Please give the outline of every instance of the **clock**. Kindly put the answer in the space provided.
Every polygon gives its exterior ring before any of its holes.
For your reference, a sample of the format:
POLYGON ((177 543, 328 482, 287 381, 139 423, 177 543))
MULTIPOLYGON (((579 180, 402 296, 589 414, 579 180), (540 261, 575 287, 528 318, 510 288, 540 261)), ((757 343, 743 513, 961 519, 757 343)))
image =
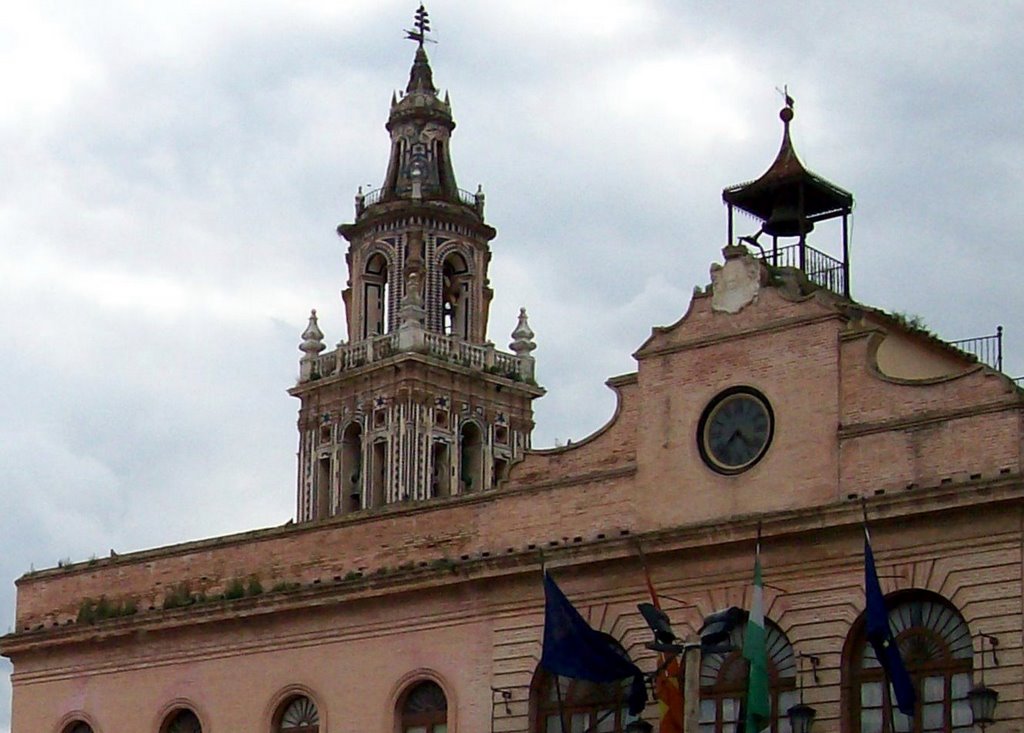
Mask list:
POLYGON ((746 387, 736 387, 725 391, 714 398, 704 411, 699 422, 697 441, 702 458, 711 469, 721 474, 737 474, 754 466, 766 453, 773 437, 774 421, 772 409, 767 399, 754 389, 746 387))

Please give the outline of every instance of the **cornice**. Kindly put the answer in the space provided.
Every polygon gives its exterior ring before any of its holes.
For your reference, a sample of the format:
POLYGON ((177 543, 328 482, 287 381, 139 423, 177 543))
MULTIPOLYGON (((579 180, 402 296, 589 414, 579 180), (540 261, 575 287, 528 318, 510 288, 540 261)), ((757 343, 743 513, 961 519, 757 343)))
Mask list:
POLYGON ((844 320, 844 316, 838 312, 816 314, 812 316, 796 316, 749 328, 739 330, 725 334, 711 335, 654 348, 644 346, 632 355, 638 362, 652 357, 661 356, 703 348, 727 342, 735 341, 764 334, 777 333, 820 323, 836 320, 844 320))
POLYGON ((533 398, 542 396, 547 393, 544 388, 445 360, 416 352, 399 352, 379 360, 369 362, 363 366, 300 383, 288 389, 288 394, 295 397, 322 391, 324 387, 344 383, 382 374, 386 368, 392 367, 398 372, 411 364, 419 364, 426 368, 458 374, 469 379, 474 383, 488 383, 510 391, 523 393, 533 398))
POLYGON ((497 230, 484 222, 470 207, 441 200, 426 200, 419 203, 403 199, 369 205, 356 222, 340 224, 337 228, 337 233, 350 242, 389 223, 401 222, 405 219, 419 217, 425 219, 433 219, 439 222, 450 222, 465 227, 468 232, 488 242, 494 239, 497 234, 497 230))
POLYGON ((839 427, 838 434, 840 440, 878 433, 919 428, 931 425, 965 418, 1014 410, 1021 411, 1024 407, 1018 395, 1009 395, 1003 399, 954 409, 921 413, 907 417, 901 417, 887 420, 845 424, 839 427))
MULTIPOLYGON (((861 496, 830 503, 769 513, 737 515, 722 521, 703 522, 638 533, 628 528, 612 528, 588 537, 559 538, 518 548, 495 549, 453 559, 443 558, 351 579, 311 583, 297 590, 165 611, 145 612, 134 616, 100 622, 95 625, 73 625, 10 634, 0 638, 0 654, 11 657, 67 646, 113 642, 142 633, 155 633, 296 612, 467 583, 508 579, 536 572, 541 558, 551 566, 584 566, 636 558, 638 542, 648 557, 681 552, 700 552, 740 543, 752 543, 760 531, 763 541, 799 537, 804 541, 824 533, 851 532, 860 527, 863 520, 861 496)), ((937 514, 1024 504, 1024 485, 1020 473, 991 479, 979 479, 863 496, 874 529, 882 531, 888 526, 906 527, 909 521, 932 521, 937 514)))

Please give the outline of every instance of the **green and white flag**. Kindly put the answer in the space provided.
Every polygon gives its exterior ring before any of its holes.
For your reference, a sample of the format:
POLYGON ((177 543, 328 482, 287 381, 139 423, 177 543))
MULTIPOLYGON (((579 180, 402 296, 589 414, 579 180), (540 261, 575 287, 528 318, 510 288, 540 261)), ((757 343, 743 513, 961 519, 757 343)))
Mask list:
POLYGON ((764 614, 763 587, 759 554, 760 544, 758 543, 755 559, 754 576, 751 605, 744 638, 743 655, 749 664, 746 707, 745 733, 758 733, 770 726, 771 714, 764 614))

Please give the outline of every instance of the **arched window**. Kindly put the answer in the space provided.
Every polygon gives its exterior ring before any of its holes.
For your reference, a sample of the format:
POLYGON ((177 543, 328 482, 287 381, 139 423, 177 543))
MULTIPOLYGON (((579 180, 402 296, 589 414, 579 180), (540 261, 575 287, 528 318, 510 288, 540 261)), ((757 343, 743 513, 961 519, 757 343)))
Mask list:
POLYGON ((388 263, 384 255, 379 252, 371 256, 367 262, 364 273, 363 334, 364 338, 386 333, 389 327, 389 301, 388 263))
POLYGON ((93 733, 93 730, 90 725, 82 721, 73 721, 63 729, 62 733, 93 733))
POLYGON ((631 718, 628 713, 628 700, 631 683, 629 679, 611 683, 597 683, 557 676, 538 666, 531 691, 533 716, 532 733, 584 733, 590 731, 594 733, 621 733, 631 718))
MULTIPOLYGON (((734 650, 724 654, 710 654, 703 657, 701 665, 700 733, 735 733, 746 693, 747 673, 747 662, 742 655, 746 624, 733 629, 731 640, 734 650)), ((772 712, 770 729, 772 733, 789 733, 787 710, 797 702, 796 681, 797 669, 794 651, 786 635, 773 623, 766 619, 766 645, 771 696, 772 712)))
POLYGON ((281 706, 275 727, 275 733, 319 733, 319 714, 317 706, 308 696, 298 695, 290 698, 281 706))
POLYGON ((401 723, 401 733, 447 733, 447 702, 444 692, 437 683, 428 680, 417 683, 404 694, 399 706, 401 723))
POLYGON ((844 652, 844 709, 850 710, 850 733, 892 733, 894 723, 896 732, 917 733, 948 733, 959 730, 968 731, 972 726, 972 717, 966 697, 971 685, 973 646, 969 628, 960 613, 939 595, 916 592, 888 601, 890 626, 917 693, 917 714, 912 718, 903 715, 895 707, 891 689, 886 690, 884 673, 866 637, 863 615, 853 627, 844 652))
POLYGON ((199 719, 193 711, 188 709, 178 709, 169 715, 161 729, 162 733, 202 733, 202 728, 199 719))

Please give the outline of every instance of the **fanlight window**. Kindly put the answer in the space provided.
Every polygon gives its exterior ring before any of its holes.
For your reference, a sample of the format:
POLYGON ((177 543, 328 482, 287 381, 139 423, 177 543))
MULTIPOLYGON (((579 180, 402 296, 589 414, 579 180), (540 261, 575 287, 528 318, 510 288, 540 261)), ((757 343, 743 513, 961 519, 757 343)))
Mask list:
POLYGON ((402 733, 447 733, 447 701, 443 691, 438 684, 432 681, 425 681, 417 684, 407 692, 401 705, 401 727, 402 733))
POLYGON ((164 733, 202 733, 202 728, 199 719, 193 711, 185 709, 181 709, 172 714, 164 728, 164 733))
POLYGON ((863 621, 853 630, 856 635, 848 647, 852 657, 847 660, 849 710, 853 717, 851 730, 865 733, 910 733, 949 733, 953 731, 969 731, 972 727, 972 717, 967 698, 971 683, 973 647, 969 628, 959 612, 938 595, 912 597, 890 605, 889 623, 917 693, 917 711, 913 718, 903 715, 896 707, 892 692, 885 683, 884 673, 871 646, 865 639, 863 621))
POLYGON ((612 683, 597 683, 554 675, 538 667, 532 692, 535 703, 534 733, 602 733, 621 733, 632 718, 628 713, 628 699, 631 683, 629 679, 612 683))
POLYGON ((64 733, 93 733, 91 726, 84 722, 76 721, 64 728, 64 733))
MULTIPOLYGON (((740 727, 741 706, 746 695, 747 663, 741 654, 746 628, 745 624, 732 630, 731 640, 734 650, 724 654, 711 654, 703 656, 701 669, 700 733, 735 733, 740 727)), ((785 634, 773 623, 766 619, 766 642, 772 711, 770 727, 765 729, 775 733, 789 733, 788 709, 797 702, 796 682, 797 668, 794 650, 785 634)))
POLYGON ((319 733, 319 713, 316 704, 309 698, 305 696, 298 696, 291 699, 287 704, 281 716, 280 724, 277 729, 280 733, 319 733))

